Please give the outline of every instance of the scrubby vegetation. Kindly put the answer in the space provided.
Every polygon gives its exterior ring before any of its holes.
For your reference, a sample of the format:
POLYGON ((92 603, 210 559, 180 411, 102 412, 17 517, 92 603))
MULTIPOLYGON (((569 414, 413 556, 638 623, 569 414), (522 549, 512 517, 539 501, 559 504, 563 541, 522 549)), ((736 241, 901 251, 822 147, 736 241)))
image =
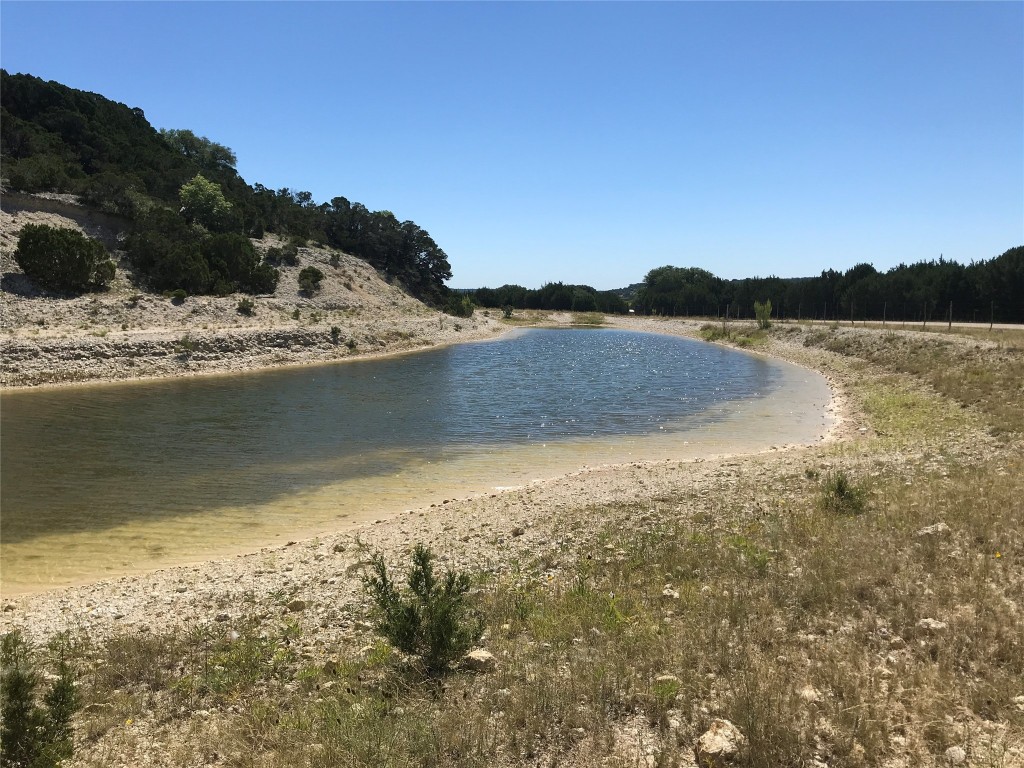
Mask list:
POLYGON ((14 258, 25 274, 42 287, 59 292, 75 293, 106 288, 115 275, 115 265, 101 243, 74 230, 40 225, 28 224, 21 230, 14 258))
POLYGON ((48 649, 55 658, 54 671, 41 669, 38 651, 30 646, 18 630, 3 636, 0 649, 0 764, 5 768, 48 768, 59 765, 74 753, 72 718, 79 704, 73 673, 68 660, 68 640, 66 636, 57 636, 48 649), (45 692, 39 691, 44 676, 50 677, 45 692))
POLYGON ((298 280, 300 292, 307 296, 311 296, 319 290, 320 284, 324 277, 323 272, 318 268, 311 266, 306 266, 299 273, 298 280))

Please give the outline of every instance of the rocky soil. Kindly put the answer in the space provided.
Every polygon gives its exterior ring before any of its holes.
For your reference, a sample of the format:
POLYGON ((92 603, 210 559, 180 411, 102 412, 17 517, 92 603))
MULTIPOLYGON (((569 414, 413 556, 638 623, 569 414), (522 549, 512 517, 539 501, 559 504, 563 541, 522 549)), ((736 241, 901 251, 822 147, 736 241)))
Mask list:
MULTIPOLYGON (((478 311, 472 318, 451 318, 427 307, 389 283, 363 260, 320 247, 299 248, 299 265, 282 267, 280 283, 273 295, 252 297, 256 308, 250 316, 237 311, 241 295, 222 297, 190 297, 179 303, 163 296, 145 293, 133 285, 130 267, 122 258, 111 290, 67 299, 38 290, 24 275, 13 259, 18 232, 27 222, 75 229, 110 242, 112 233, 72 206, 64 206, 63 213, 0 210, 0 387, 15 387, 235 372, 275 366, 330 362, 358 356, 393 353, 493 336, 504 330, 497 318, 478 311), (309 298, 299 292, 298 275, 303 267, 313 265, 325 274, 321 290, 309 298)), ((269 235, 255 245, 263 251, 281 243, 269 235)))

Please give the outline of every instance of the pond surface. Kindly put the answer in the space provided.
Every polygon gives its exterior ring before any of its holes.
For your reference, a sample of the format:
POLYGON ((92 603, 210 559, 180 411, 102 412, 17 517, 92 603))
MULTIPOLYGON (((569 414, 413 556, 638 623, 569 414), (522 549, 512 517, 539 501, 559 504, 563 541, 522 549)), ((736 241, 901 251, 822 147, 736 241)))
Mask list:
POLYGON ((444 499, 527 483, 591 464, 762 449, 774 444, 813 441, 824 431, 828 388, 821 376, 793 366, 675 337, 605 329, 531 329, 488 342, 465 344, 391 358, 238 375, 10 393, 1 400, 0 577, 5 593, 37 589, 190 561, 336 529, 444 499))

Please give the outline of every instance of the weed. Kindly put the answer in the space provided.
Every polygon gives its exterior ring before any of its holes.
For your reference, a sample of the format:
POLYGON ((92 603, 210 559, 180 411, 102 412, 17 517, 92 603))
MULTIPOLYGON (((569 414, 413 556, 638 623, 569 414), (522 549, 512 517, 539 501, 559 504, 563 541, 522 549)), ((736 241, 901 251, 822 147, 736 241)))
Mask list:
POLYGON ((830 473, 824 478, 820 500, 820 504, 824 512, 841 515, 858 515, 864 512, 866 507, 867 493, 864 487, 851 481, 844 471, 835 471, 830 473))

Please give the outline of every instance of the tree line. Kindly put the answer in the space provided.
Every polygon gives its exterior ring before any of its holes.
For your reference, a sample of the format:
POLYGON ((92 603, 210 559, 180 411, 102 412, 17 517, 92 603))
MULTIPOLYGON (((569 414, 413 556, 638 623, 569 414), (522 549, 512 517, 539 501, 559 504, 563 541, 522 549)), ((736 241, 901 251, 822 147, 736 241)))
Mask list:
POLYGON ((398 219, 391 211, 372 211, 341 196, 317 205, 310 192, 248 184, 236 171, 236 156, 229 148, 186 129, 154 129, 140 108, 131 108, 103 97, 29 75, 0 72, 0 152, 5 186, 27 192, 64 192, 79 195, 86 205, 124 217, 132 230, 128 253, 140 278, 155 290, 171 286, 193 292, 221 292, 232 289, 262 291, 276 281, 241 243, 241 238, 262 238, 266 232, 338 248, 362 258, 417 297, 440 306, 450 297, 445 283, 452 275, 446 254, 419 224, 398 219), (171 248, 170 238, 182 234, 182 225, 193 233, 181 248, 171 248))
POLYGON ((617 291, 598 291, 588 285, 573 285, 556 282, 544 284, 540 289, 530 289, 517 285, 504 285, 498 288, 481 288, 470 291, 469 295, 478 306, 494 308, 532 309, 566 311, 616 313, 622 314, 628 312, 629 304, 617 291))
POLYGON ((864 262, 844 272, 828 269, 816 277, 799 278, 759 277, 726 281, 703 269, 666 266, 651 270, 633 298, 634 311, 644 314, 753 318, 753 303, 771 301, 775 318, 831 320, 882 320, 922 322, 943 320, 1024 323, 1024 246, 1016 246, 991 259, 964 265, 943 258, 907 265, 903 263, 883 273, 864 262))

